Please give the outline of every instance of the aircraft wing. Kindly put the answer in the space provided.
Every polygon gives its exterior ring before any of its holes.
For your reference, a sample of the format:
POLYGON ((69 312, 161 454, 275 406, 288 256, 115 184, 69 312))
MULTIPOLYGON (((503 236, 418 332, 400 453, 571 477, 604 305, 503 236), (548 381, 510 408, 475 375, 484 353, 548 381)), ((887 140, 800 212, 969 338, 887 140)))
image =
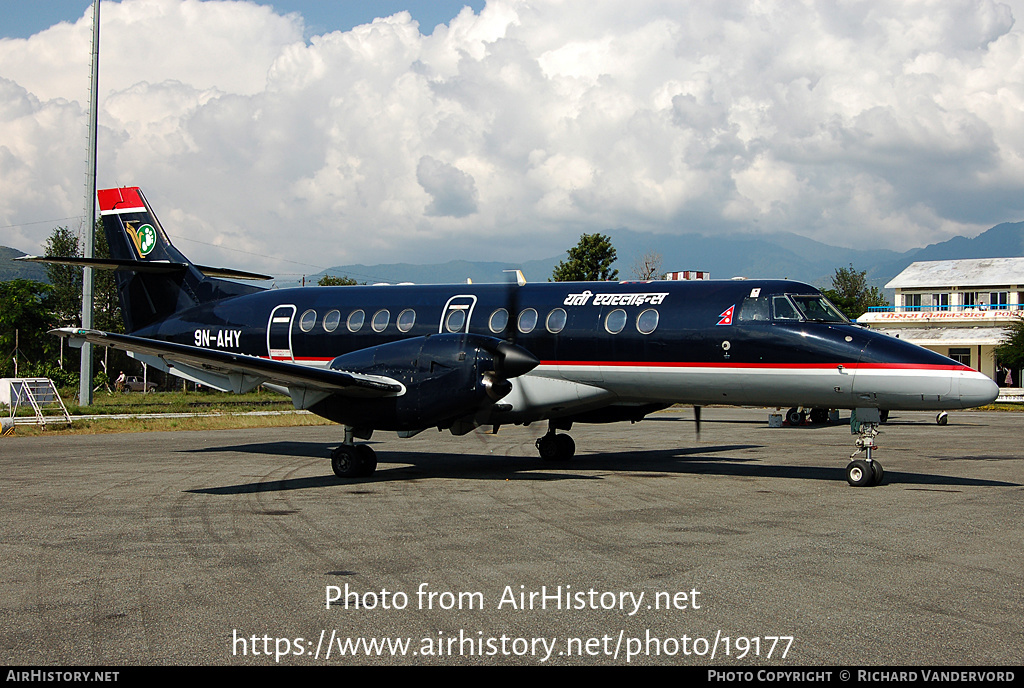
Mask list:
POLYGON ((271 383, 288 388, 298 408, 304 408, 329 394, 338 394, 355 398, 373 398, 401 395, 406 388, 401 383, 388 377, 312 367, 237 353, 209 349, 128 335, 76 328, 52 329, 51 334, 70 339, 73 346, 85 342, 126 351, 141 359, 165 369, 174 367, 179 375, 225 391, 243 392, 248 391, 263 383, 271 383))

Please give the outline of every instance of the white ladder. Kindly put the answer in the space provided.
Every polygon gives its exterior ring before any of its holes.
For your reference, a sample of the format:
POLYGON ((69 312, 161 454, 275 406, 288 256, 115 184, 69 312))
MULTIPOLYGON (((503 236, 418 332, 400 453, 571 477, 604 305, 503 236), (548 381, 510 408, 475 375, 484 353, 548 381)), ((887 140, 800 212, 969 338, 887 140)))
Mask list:
POLYGON ((48 423, 58 422, 71 424, 72 420, 52 380, 45 378, 17 378, 11 380, 11 419, 14 424, 31 424, 44 425, 48 423), (32 406, 34 416, 16 416, 19 405, 26 402, 32 406))

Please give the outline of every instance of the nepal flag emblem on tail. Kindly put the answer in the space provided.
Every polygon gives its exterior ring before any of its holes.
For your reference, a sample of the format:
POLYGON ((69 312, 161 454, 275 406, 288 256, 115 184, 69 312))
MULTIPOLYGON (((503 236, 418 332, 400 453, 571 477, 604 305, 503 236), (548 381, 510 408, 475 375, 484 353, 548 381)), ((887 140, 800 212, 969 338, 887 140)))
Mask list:
POLYGON ((720 320, 718 321, 717 326, 728 325, 732 325, 734 316, 735 304, 731 306, 719 316, 720 320))

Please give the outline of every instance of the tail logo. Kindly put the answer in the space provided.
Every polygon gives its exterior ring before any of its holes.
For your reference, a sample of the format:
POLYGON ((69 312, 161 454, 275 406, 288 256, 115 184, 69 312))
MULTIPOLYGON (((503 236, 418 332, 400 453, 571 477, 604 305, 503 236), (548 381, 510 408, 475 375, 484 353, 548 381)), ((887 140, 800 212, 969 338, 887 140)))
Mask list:
POLYGON ((131 223, 126 223, 126 229, 140 257, 145 257, 156 247, 156 232, 152 225, 148 224, 144 224, 136 229, 131 223))

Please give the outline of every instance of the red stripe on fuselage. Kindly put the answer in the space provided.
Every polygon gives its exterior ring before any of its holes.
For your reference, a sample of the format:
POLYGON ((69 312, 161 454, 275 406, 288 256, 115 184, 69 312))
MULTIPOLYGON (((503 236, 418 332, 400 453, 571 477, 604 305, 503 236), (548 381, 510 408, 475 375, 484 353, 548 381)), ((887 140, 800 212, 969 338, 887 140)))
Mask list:
MULTIPOLYGON (((866 363, 823 363, 807 364, 716 362, 661 362, 639 361, 566 361, 542 360, 540 366, 587 367, 637 367, 660 368, 725 368, 738 369, 751 368, 755 369, 802 370, 831 370, 840 366, 848 370, 930 370, 967 371, 976 372, 972 368, 957 364, 866 363)), ((332 361, 334 357, 301 357, 295 356, 294 361, 312 363, 332 361)), ((274 360, 290 360, 286 358, 278 359, 274 360)))
POLYGON ((841 366, 845 369, 856 370, 930 370, 973 371, 973 369, 962 365, 890 363, 825 363, 805 364, 721 362, 656 362, 644 361, 640 362, 626 361, 557 361, 545 360, 540 362, 540 366, 566 366, 639 367, 689 368, 729 368, 738 369, 742 368, 796 370, 829 370, 841 366))

